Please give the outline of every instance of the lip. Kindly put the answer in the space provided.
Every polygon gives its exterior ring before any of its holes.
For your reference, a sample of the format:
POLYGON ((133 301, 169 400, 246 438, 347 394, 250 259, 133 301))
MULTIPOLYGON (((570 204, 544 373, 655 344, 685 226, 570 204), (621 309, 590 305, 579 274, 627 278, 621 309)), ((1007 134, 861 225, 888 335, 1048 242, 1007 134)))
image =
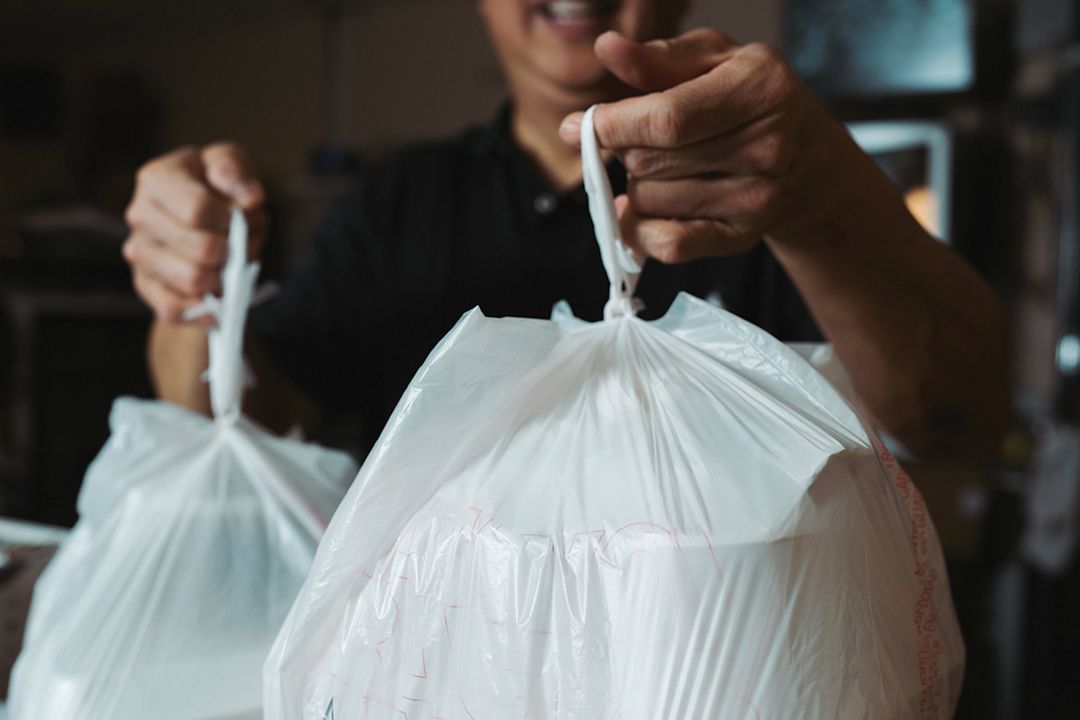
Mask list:
POLYGON ((618 11, 620 4, 619 0, 583 0, 589 4, 602 10, 597 14, 591 14, 585 17, 571 19, 554 17, 549 10, 551 0, 541 0, 531 4, 531 11, 537 19, 563 39, 572 41, 591 40, 613 27, 613 20, 618 11))

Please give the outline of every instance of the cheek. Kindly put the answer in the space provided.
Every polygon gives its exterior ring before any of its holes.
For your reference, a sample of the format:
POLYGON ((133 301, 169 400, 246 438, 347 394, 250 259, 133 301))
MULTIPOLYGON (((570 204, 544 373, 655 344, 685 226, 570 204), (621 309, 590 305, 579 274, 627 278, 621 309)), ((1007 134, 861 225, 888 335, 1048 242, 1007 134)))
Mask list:
POLYGON ((572 87, 588 87, 596 84, 607 78, 607 70, 596 56, 590 44, 569 47, 560 44, 552 43, 550 48, 537 54, 536 63, 545 70, 545 74, 555 79, 560 83, 572 87))
POLYGON ((525 0, 480 0, 477 4, 478 10, 486 26, 492 41, 497 47, 507 50, 511 50, 522 47, 526 41, 528 14, 525 0))

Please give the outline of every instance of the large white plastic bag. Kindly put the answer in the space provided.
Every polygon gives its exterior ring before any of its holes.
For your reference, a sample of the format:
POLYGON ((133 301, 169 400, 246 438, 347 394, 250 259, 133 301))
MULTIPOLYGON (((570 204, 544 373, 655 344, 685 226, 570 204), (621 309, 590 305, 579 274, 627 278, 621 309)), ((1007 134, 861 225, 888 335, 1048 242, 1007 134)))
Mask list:
POLYGON ((36 586, 24 648, 13 672, 11 720, 217 720, 261 717, 261 669, 271 643, 309 569, 318 539, 357 468, 346 454, 271 436, 238 413, 244 369, 240 355, 244 318, 258 267, 244 264, 245 232, 239 214, 234 222, 217 330, 212 332, 210 381, 216 421, 167 403, 118 398, 110 417, 111 437, 89 469, 79 498, 80 520, 36 586))
POLYGON ((487 319, 477 309, 465 315, 422 366, 331 523, 307 580, 266 664, 266 709, 269 720, 442 718, 446 720, 728 718, 949 718, 959 691, 964 658, 939 545, 919 494, 842 397, 802 357, 747 322, 683 294, 663 319, 649 324, 632 316, 634 259, 619 248, 592 135, 589 113, 583 131, 587 179, 596 226, 613 287, 607 322, 487 319))

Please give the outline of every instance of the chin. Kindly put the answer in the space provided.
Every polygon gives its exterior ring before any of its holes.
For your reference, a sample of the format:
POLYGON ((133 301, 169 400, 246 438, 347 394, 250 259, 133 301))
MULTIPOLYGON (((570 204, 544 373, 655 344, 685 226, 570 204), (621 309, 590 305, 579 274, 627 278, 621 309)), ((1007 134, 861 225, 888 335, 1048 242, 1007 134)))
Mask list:
POLYGON ((553 99, 557 96, 567 103, 581 105, 624 97, 629 90, 614 78, 594 55, 594 40, 604 32, 614 29, 633 39, 642 40, 650 38, 675 21, 685 7, 685 0, 480 0, 481 10, 507 76, 519 92, 534 92, 553 99))
POLYGON ((552 83, 569 92, 578 92, 610 90, 618 84, 610 73, 597 59, 590 49, 588 56, 576 57, 577 53, 566 53, 562 57, 548 56, 540 64, 539 69, 552 83))

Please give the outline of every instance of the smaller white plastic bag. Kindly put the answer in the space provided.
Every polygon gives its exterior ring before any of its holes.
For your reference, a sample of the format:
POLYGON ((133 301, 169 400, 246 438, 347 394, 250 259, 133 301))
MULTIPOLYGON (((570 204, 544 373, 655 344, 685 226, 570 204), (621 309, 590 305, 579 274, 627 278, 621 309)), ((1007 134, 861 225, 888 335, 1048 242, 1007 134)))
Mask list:
POLYGON ((244 384, 243 327, 259 266, 246 263, 246 227, 241 213, 234 212, 221 302, 209 301, 219 325, 211 330, 209 378, 214 420, 168 403, 119 398, 110 416, 111 437, 89 469, 78 501, 80 520, 35 587, 24 647, 13 672, 10 702, 11 720, 219 720, 261 717, 261 668, 269 647, 309 569, 318 540, 357 467, 346 454, 272 436, 240 415, 240 402, 244 384))

